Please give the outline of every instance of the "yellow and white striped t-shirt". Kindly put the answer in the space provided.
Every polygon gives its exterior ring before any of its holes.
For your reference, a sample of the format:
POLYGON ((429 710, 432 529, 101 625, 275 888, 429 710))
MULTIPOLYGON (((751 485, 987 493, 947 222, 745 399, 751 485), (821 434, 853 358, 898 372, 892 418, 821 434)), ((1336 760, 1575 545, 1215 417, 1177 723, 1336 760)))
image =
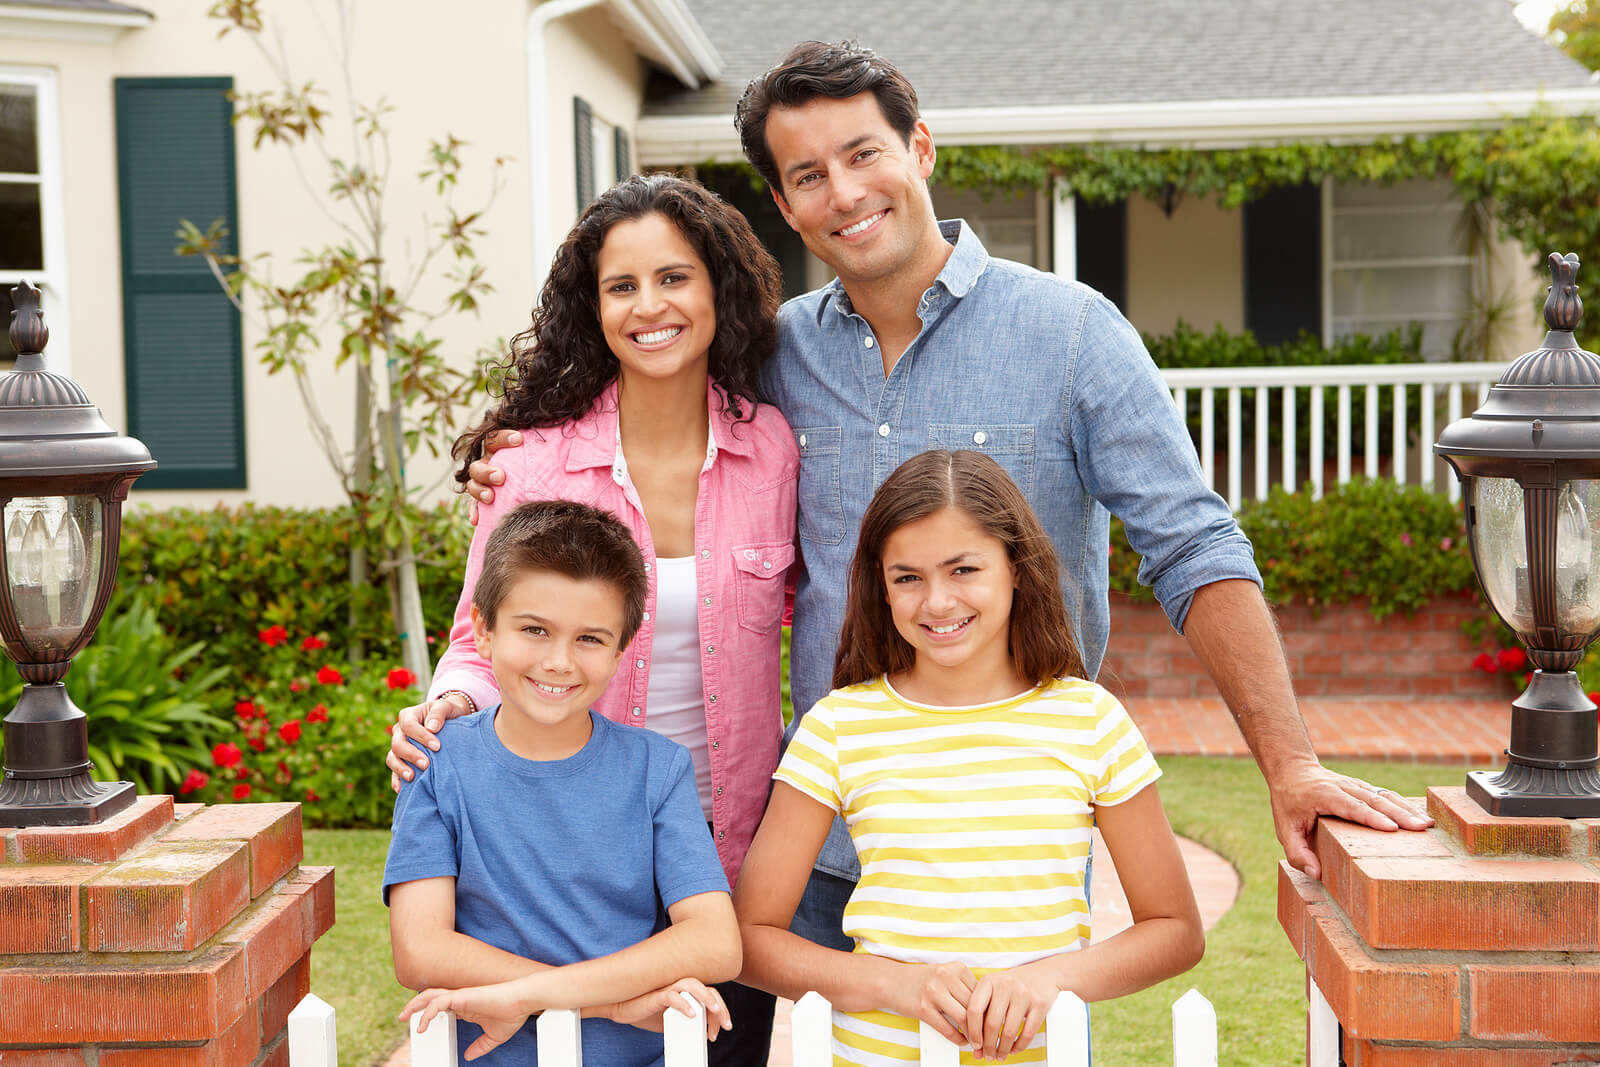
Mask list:
MULTIPOLYGON (((860 857, 862 876, 844 912, 844 933, 856 940, 856 950, 911 963, 965 962, 978 976, 1087 945, 1091 929, 1083 885, 1094 806, 1120 804, 1161 774, 1137 729, 1119 702, 1096 683, 1062 678, 1003 702, 960 708, 933 707, 908 700, 882 679, 831 692, 805 715, 774 776, 843 815, 860 857)), ((917 1062, 917 1021, 882 1012, 834 1013, 835 1064, 877 1065, 917 1062)), ((1045 1062, 1043 1035, 1027 1051, 1016 1053, 1006 1063, 1045 1062)))

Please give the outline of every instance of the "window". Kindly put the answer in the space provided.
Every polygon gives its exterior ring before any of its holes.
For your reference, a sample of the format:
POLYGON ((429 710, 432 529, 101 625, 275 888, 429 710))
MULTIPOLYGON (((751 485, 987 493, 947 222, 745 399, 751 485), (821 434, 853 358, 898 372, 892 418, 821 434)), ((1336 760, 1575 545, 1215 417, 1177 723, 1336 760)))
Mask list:
POLYGON ((632 173, 630 140, 626 131, 594 115, 591 106, 582 98, 574 96, 574 149, 577 207, 580 214, 595 197, 614 182, 623 180, 632 173))
POLYGON ((24 277, 40 289, 51 336, 48 365, 54 371, 70 374, 70 351, 66 343, 64 228, 60 200, 60 169, 54 76, 50 73, 0 67, 0 315, 0 369, 9 369, 15 358, 6 327, 10 324, 11 290, 24 277))
POLYGON ((125 358, 129 433, 145 443, 160 466, 140 480, 140 488, 222 489, 246 487, 242 346, 239 315, 200 257, 180 257, 174 252, 179 221, 187 219, 203 229, 220 218, 230 235, 222 252, 238 251, 234 136, 228 78, 118 78, 115 83, 125 358))
POLYGON ((1474 256, 1463 203, 1455 197, 1449 181, 1411 181, 1388 186, 1328 182, 1323 187, 1325 341, 1359 333, 1380 334, 1414 322, 1423 325, 1423 354, 1438 360, 1450 356, 1453 340, 1469 314, 1473 298, 1474 256))

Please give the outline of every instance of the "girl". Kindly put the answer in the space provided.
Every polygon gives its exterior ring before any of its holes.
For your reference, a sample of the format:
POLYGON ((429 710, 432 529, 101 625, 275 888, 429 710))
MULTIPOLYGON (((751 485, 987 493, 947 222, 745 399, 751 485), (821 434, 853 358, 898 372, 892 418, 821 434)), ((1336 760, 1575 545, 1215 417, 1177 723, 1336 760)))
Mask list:
MULTIPOLYGON (((623 521, 642 548, 649 583, 642 626, 595 710, 616 722, 655 730, 690 749, 701 806, 730 885, 735 881, 764 806, 782 734, 779 646, 786 574, 793 560, 798 454, 793 435, 775 407, 757 402, 757 375, 776 348, 775 317, 781 294, 778 269, 741 214, 699 184, 669 175, 633 176, 591 202, 557 252, 529 330, 515 339, 502 402, 455 444, 462 483, 485 438, 499 430, 518 429, 520 442, 495 454, 506 478, 492 505, 481 507, 449 648, 441 660, 426 704, 402 710, 388 762, 407 781, 428 760, 407 738, 436 750, 439 724, 498 702, 492 670, 473 646, 470 607, 485 545, 501 516, 530 499, 572 499, 602 508, 623 521)), ((726 982, 721 990, 738 1028, 715 1043, 712 1064, 765 1063, 774 999, 726 982)))
POLYGON ((1125 709, 1101 687, 1072 675, 1082 670, 1059 592, 1058 565, 1049 541, 1017 487, 991 459, 979 453, 934 451, 909 459, 881 486, 863 518, 831 693, 806 714, 775 775, 776 786, 734 897, 745 949, 742 981, 792 998, 814 988, 833 1003, 835 1063, 869 1065, 916 1062, 919 1018, 966 1050, 961 1061, 1044 1062, 1041 1024, 1058 991, 1071 989, 1086 1001, 1121 996, 1182 972, 1200 959, 1204 938, 1192 891, 1153 783, 1159 772, 1125 709), (821 948, 786 929, 835 812, 844 815, 864 870, 844 914, 854 953, 821 948), (1083 878, 1093 824, 1098 822, 1124 884, 1135 925, 1092 947, 1083 878))

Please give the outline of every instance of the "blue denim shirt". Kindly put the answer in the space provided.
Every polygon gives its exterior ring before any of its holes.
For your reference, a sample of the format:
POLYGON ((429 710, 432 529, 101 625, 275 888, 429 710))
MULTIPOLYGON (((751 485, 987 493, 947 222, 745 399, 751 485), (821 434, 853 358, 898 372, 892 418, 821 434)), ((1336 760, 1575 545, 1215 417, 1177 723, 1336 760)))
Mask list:
MULTIPOLYGON (((955 250, 917 308, 923 327, 886 378, 876 339, 838 281, 787 302, 779 313, 779 356, 769 363, 765 386, 795 433, 801 457, 798 528, 805 569, 796 589, 790 679, 795 709, 808 709, 829 690, 859 522, 875 490, 902 461, 929 449, 977 449, 993 457, 1019 485, 1036 510, 1062 561, 1063 594, 1089 677, 1097 675, 1108 641, 1109 511, 1123 518, 1132 547, 1144 558, 1139 571, 1180 633, 1195 590, 1217 580, 1240 578, 1261 582, 1250 545, 1225 502, 1207 486, 1186 428, 1137 332, 1111 303, 1088 287, 990 256, 970 228, 959 220, 939 223, 955 250)), ((855 850, 837 819, 817 866, 842 877, 857 877, 855 850)))

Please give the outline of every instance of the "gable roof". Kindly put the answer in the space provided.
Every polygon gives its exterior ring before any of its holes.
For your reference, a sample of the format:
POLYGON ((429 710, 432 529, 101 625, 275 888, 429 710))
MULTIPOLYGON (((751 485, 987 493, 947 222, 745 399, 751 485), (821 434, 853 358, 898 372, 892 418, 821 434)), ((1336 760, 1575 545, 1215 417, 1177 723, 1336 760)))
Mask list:
MULTIPOLYGON (((702 139, 712 131, 705 120, 728 120, 747 81, 769 67, 792 42, 854 38, 894 61, 916 85, 921 105, 940 140, 951 140, 950 122, 934 123, 934 116, 987 113, 974 136, 1006 116, 1060 114, 1069 133, 1097 115, 1169 115, 1176 136, 1223 101, 1255 115, 1292 102, 1280 119, 1292 123, 1308 102, 1326 102, 1348 113, 1354 100, 1392 111, 1399 99, 1440 102, 1435 128, 1468 119, 1443 103, 1475 99, 1480 122, 1546 99, 1559 107, 1570 97, 1600 109, 1600 90, 1583 66, 1526 30, 1516 19, 1509 0, 1125 0, 811 0, 802 4, 764 4, 754 18, 749 0, 685 0, 726 63, 720 80, 692 92, 655 81, 646 102, 641 140, 702 139)), ((991 140, 1049 140, 1046 128, 1008 137, 1003 120, 991 140)), ((1119 117, 1109 134, 1131 125, 1119 117)), ((1260 125, 1236 117, 1229 126, 1260 125)))

